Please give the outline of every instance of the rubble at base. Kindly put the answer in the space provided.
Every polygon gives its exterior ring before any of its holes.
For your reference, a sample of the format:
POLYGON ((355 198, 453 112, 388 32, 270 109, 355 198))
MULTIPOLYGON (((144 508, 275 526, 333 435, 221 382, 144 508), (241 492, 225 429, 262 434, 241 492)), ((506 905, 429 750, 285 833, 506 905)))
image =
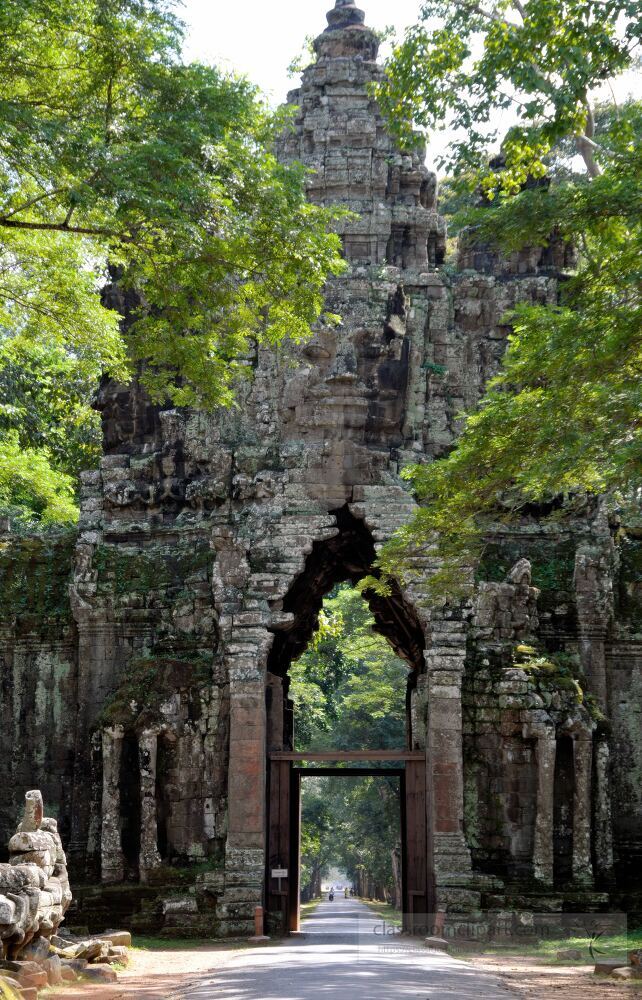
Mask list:
POLYGON ((0 991, 5 988, 28 1000, 33 1000, 38 990, 83 978, 105 983, 117 981, 114 966, 127 966, 131 935, 126 931, 118 931, 86 938, 75 935, 60 926, 72 900, 65 855, 55 820, 43 816, 43 799, 39 790, 27 791, 23 818, 16 833, 9 842, 10 860, 8 864, 0 864, 0 991))

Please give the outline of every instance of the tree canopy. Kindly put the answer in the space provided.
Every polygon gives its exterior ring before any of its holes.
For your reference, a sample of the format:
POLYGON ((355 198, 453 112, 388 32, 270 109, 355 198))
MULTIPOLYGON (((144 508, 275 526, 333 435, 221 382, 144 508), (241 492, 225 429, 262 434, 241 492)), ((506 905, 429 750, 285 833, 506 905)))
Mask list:
POLYGON ((405 703, 408 668, 394 653, 386 640, 373 630, 374 618, 358 590, 346 584, 336 588, 325 600, 320 619, 320 628, 309 647, 290 670, 290 695, 295 705, 295 736, 297 750, 316 749, 382 749, 403 747, 405 743, 405 703))
POLYGON ((471 235, 504 251, 548 243, 553 233, 577 247, 578 267, 560 283, 558 302, 545 305, 520 304, 506 319, 513 328, 502 367, 475 411, 467 415, 460 441, 444 459, 405 470, 422 504, 415 519, 384 551, 381 564, 388 573, 398 573, 415 545, 433 544, 444 568, 430 582, 436 599, 463 593, 470 578, 466 570, 480 549, 485 529, 494 521, 509 519, 529 504, 604 492, 624 499, 639 486, 641 466, 642 274, 642 106, 633 100, 595 113, 594 94, 604 81, 631 67, 642 24, 639 4, 531 0, 482 4, 458 0, 423 3, 420 20, 390 60, 379 95, 390 115, 401 114, 433 129, 448 124, 466 132, 468 139, 454 142, 447 157, 451 172, 463 182, 481 185, 487 205, 461 213, 471 235), (584 162, 585 172, 555 170, 552 184, 528 184, 559 163, 560 149, 567 158, 571 141, 584 162), (491 161, 496 137, 488 122, 510 107, 518 122, 504 136, 501 161, 491 161), (439 20, 431 34, 431 18, 439 20))
POLYGON ((270 113, 252 84, 202 64, 186 64, 181 57, 183 30, 172 1, 150 0, 7 0, 0 10, 0 339, 29 339, 51 354, 62 347, 86 374, 88 365, 124 380, 136 368, 154 400, 208 407, 232 402, 236 380, 248 371, 248 357, 256 344, 303 338, 322 310, 325 277, 342 269, 339 238, 331 233, 332 213, 306 203, 303 167, 278 163, 273 142, 287 124, 284 113, 270 113), (120 316, 101 299, 101 288, 115 274, 123 288, 135 289, 137 305, 129 315, 124 339, 120 316))
MULTIPOLYGON (((385 639, 373 631, 374 620, 368 606, 356 589, 346 584, 338 587, 324 600, 319 629, 312 643, 290 670, 290 692, 295 708, 296 750, 404 748, 406 733, 406 694, 408 667, 395 655, 385 639)), ((308 778, 303 782, 302 886, 318 892, 322 873, 331 862, 343 867, 356 884, 358 880, 392 897, 399 896, 399 781, 393 777, 308 778)))
POLYGON ((411 27, 389 61, 377 95, 391 127, 406 141, 412 141, 413 124, 432 132, 448 126, 456 133, 446 158, 456 177, 473 173, 494 188, 498 179, 487 172, 488 150, 500 139, 506 161, 500 177, 502 189, 516 194, 528 178, 546 175, 546 157, 559 141, 571 135, 591 177, 600 172, 595 131, 594 93, 604 82, 630 68, 642 37, 642 17, 637 0, 422 0, 417 23, 411 27))
POLYGON ((357 776, 353 770, 350 777, 308 777, 303 780, 301 856, 301 882, 304 898, 320 894, 321 880, 333 865, 345 870, 358 891, 381 899, 385 898, 401 906, 401 863, 399 778, 395 776, 357 776))

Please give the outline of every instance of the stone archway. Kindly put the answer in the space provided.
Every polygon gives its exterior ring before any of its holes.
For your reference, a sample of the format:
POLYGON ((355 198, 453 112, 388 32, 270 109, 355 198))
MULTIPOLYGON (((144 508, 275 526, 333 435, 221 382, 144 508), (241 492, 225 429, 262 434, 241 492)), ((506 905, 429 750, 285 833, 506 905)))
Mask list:
MULTIPOLYGON (((214 591, 230 610, 219 618, 229 679, 229 730, 228 815, 223 906, 231 927, 247 927, 257 905, 264 904, 268 838, 267 762, 269 751, 291 745, 292 720, 287 695, 288 665, 312 637, 324 594, 339 580, 356 581, 371 570, 377 549, 411 514, 415 504, 399 486, 372 485, 352 488, 350 499, 328 511, 317 501, 303 498, 281 499, 266 535, 264 510, 257 507, 243 523, 243 532, 222 541, 215 568, 214 591)), ((416 578, 406 591, 396 587, 384 602, 373 599, 371 605, 378 627, 409 666, 409 747, 422 753, 425 761, 426 826, 423 856, 429 873, 435 871, 434 907, 454 915, 480 909, 480 888, 471 882, 471 857, 463 833, 462 679, 466 653, 465 610, 434 607, 422 587, 434 570, 429 551, 422 554, 416 578)))
MULTIPOLYGON (((300 788, 301 771, 294 765, 303 758, 295 752, 295 716, 288 694, 290 663, 301 655, 317 629, 323 599, 338 582, 356 583, 371 571, 375 558, 375 545, 366 524, 346 506, 334 512, 338 532, 331 537, 314 542, 301 573, 296 577, 283 601, 284 624, 274 630, 274 638, 266 663, 267 794, 266 823, 267 838, 265 903, 271 930, 298 930, 298 871, 300 788), (274 871, 287 871, 287 876, 273 876, 274 871)), ((386 638, 395 652, 408 666, 405 745, 385 758, 397 764, 402 780, 401 816, 404 866, 404 913, 424 916, 434 911, 434 896, 426 772, 425 725, 419 705, 426 668, 424 631, 413 607, 394 583, 386 598, 368 591, 366 598, 374 617, 375 629, 386 638)), ((356 751, 303 756, 310 760, 377 763, 381 752, 356 751)), ((339 773, 356 774, 354 770, 339 773)))
MULTIPOLYGON (((288 671, 291 663, 301 655, 317 630, 322 602, 335 584, 346 581, 355 584, 372 571, 376 555, 373 539, 364 521, 356 517, 347 505, 335 512, 337 531, 331 538, 315 541, 302 571, 292 583, 283 601, 283 624, 273 629, 274 637, 266 662, 268 699, 267 704, 267 735, 268 751, 293 750, 293 718, 288 696, 288 671)), ((406 750, 413 747, 411 707, 418 680, 425 672, 425 655, 426 642, 421 623, 413 607, 403 596, 399 588, 393 582, 389 596, 382 597, 369 590, 364 596, 373 614, 375 630, 385 637, 394 651, 408 666, 408 701, 406 750)), ((418 745, 423 741, 423 735, 418 737, 418 745)))

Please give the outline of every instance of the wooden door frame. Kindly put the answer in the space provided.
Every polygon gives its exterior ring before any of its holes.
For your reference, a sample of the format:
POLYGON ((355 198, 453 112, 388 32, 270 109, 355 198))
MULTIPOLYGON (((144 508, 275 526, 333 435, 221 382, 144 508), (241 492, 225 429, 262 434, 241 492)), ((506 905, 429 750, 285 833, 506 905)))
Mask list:
MULTIPOLYGON (((268 843, 266 877, 266 908, 278 906, 282 934, 300 931, 300 856, 301 782, 303 777, 326 776, 352 777, 387 776, 399 777, 400 786, 400 828, 402 851, 402 893, 405 924, 404 930, 413 932, 414 899, 423 895, 426 911, 431 908, 433 891, 431 865, 428 856, 430 839, 427 795, 420 796, 424 809, 423 817, 419 815, 414 821, 416 830, 422 831, 426 847, 425 876, 419 880, 426 883, 413 891, 408 888, 408 852, 409 836, 408 791, 406 765, 417 768, 425 783, 426 756, 424 751, 360 751, 305 753, 285 751, 274 752, 269 755, 268 804, 268 843), (270 869, 275 851, 289 865, 286 890, 276 890, 270 869), (339 764, 380 764, 384 762, 399 763, 402 767, 360 766, 346 767, 339 764), (273 814, 276 804, 270 785, 276 780, 279 818, 275 824, 273 814), (327 765, 314 767, 294 766, 307 763, 327 765)), ((411 784, 415 789, 420 786, 415 775, 411 784)))

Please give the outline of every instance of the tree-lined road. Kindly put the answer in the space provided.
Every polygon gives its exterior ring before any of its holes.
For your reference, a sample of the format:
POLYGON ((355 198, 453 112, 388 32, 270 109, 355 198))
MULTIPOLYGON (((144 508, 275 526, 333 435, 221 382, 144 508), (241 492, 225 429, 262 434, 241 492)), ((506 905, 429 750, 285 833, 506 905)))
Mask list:
POLYGON ((236 955, 220 971, 203 976, 198 983, 174 996, 183 1000, 328 1000, 401 1000, 406 997, 415 1000, 506 1000, 513 996, 496 979, 444 953, 426 951, 421 942, 386 935, 381 920, 359 901, 341 897, 332 902, 323 902, 303 926, 305 936, 236 955))

